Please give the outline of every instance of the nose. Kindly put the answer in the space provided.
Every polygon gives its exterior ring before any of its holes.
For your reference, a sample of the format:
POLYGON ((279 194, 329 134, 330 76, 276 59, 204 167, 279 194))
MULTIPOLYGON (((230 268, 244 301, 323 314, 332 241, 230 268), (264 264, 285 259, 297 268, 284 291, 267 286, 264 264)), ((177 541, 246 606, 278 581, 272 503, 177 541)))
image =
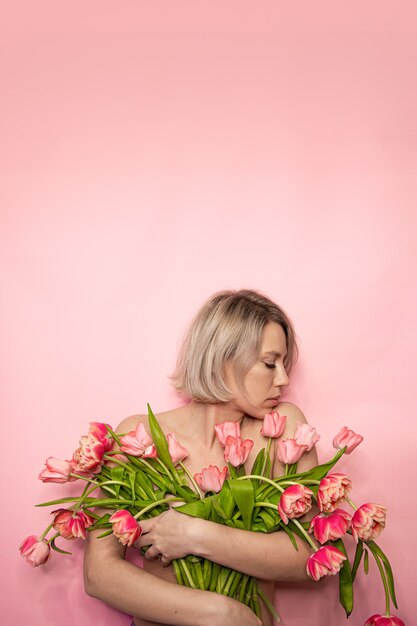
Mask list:
POLYGON ((289 379, 284 366, 283 364, 277 364, 274 381, 274 384, 279 387, 288 386, 289 384, 289 379))

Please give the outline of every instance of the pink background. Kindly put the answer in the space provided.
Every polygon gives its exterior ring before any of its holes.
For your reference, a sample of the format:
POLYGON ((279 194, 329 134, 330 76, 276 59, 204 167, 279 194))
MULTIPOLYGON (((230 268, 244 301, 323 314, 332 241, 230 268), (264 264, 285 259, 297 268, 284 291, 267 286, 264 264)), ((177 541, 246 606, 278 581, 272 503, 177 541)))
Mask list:
MULTIPOLYGON (((292 10, 283 2, 154 2, 14 3, 13 13, 1 16, 1 251, 2 261, 1 352, 3 460, 2 516, 1 619, 3 624, 113 626, 128 624, 128 617, 85 595, 82 583, 82 545, 74 543, 72 558, 54 554, 46 568, 31 569, 18 555, 17 546, 26 535, 41 532, 48 522, 49 512, 32 504, 67 494, 65 486, 44 485, 36 479, 47 456, 69 457, 92 419, 116 424, 129 414, 144 411, 148 400, 157 412, 179 403, 168 381, 181 335, 192 314, 209 295, 222 288, 255 287, 280 302, 293 317, 302 352, 287 395, 320 431, 319 458, 329 458, 333 434, 344 424, 364 434, 365 442, 339 465, 354 481, 353 500, 387 503, 388 525, 380 541, 395 569, 401 616, 409 626, 413 621, 410 587, 415 576, 415 488, 415 379, 417 139, 416 21, 411 2, 298 3, 292 10)), ((335 578, 316 586, 283 585, 276 595, 283 626, 345 624, 338 602, 335 578)), ((361 572, 351 626, 360 626, 370 614, 384 610, 383 593, 373 562, 368 581, 361 572)))

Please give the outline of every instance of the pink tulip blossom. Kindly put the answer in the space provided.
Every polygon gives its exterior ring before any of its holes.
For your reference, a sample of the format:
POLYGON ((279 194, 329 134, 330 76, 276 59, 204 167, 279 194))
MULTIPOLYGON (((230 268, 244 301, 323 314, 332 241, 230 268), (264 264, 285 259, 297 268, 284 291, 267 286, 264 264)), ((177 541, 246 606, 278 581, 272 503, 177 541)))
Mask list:
POLYGON ((90 426, 89 431, 87 436, 102 443, 106 452, 110 451, 113 447, 115 442, 106 427, 112 428, 107 424, 96 422, 90 422, 90 426))
POLYGON ((345 474, 337 473, 333 473, 322 479, 320 483, 317 495, 317 501, 321 512, 331 512, 338 508, 338 505, 345 502, 347 494, 349 493, 352 487, 351 481, 345 474))
POLYGON ((322 544, 339 539, 345 535, 350 525, 351 517, 349 513, 342 509, 338 508, 328 514, 322 513, 318 514, 311 520, 309 532, 313 532, 316 539, 322 544))
POLYGON ((202 472, 194 474, 194 478, 197 484, 203 492, 212 491, 216 493, 220 491, 225 480, 229 469, 225 466, 222 471, 216 466, 211 465, 207 468, 203 468, 202 472))
POLYGON ((172 461, 175 465, 184 460, 188 455, 188 450, 184 447, 178 442, 174 433, 167 434, 168 448, 172 461))
POLYGON ((253 440, 247 439, 242 441, 241 437, 234 437, 229 434, 226 439, 224 454, 225 461, 235 467, 242 465, 247 459, 254 444, 253 440))
POLYGON ((261 434, 266 437, 277 438, 281 436, 284 430, 286 422, 287 416, 280 416, 278 412, 274 411, 271 413, 266 413, 264 417, 263 424, 261 431, 261 434))
POLYGON ((288 486, 281 495, 278 507, 278 511, 283 523, 288 524, 289 518, 291 519, 300 517, 306 513, 311 509, 313 492, 309 488, 299 484, 288 486))
POLYGON ((58 459, 53 457, 48 457, 45 462, 46 468, 39 474, 38 478, 44 482, 64 483, 76 480, 78 479, 69 475, 73 472, 73 464, 71 461, 58 459))
POLYGON ((155 458, 157 454, 156 448, 151 438, 146 431, 142 422, 139 422, 135 431, 131 431, 126 435, 125 435, 120 438, 122 451, 133 456, 147 458, 155 458))
POLYGON ((109 519, 113 526, 113 533, 123 545, 132 546, 142 533, 142 529, 133 516, 127 510, 118 510, 109 519))
POLYGON ((80 437, 80 446, 73 454, 74 467, 73 472, 75 473, 91 475, 100 472, 103 461, 103 457, 106 451, 105 445, 97 439, 88 435, 80 437))
POLYGON ((382 505, 370 503, 366 503, 358 508, 353 515, 351 524, 352 534, 356 542, 359 540, 368 541, 373 540, 379 536, 385 526, 386 520, 386 507, 382 505))
POLYGON ((24 539, 19 548, 21 556, 24 557, 31 566, 36 567, 47 562, 50 554, 50 547, 48 543, 34 535, 30 535, 24 539))
POLYGON ((90 527, 94 523, 94 519, 90 516, 82 511, 74 512, 68 509, 59 509, 51 512, 55 515, 54 517, 53 526, 56 531, 58 531, 63 538, 70 540, 78 538, 86 539, 86 529, 90 527))
POLYGON ((295 442, 299 445, 303 445, 307 446, 307 451, 310 451, 316 443, 320 440, 320 436, 317 431, 316 428, 306 423, 297 422, 297 427, 295 432, 294 437, 295 442))
POLYGON ((404 621, 397 616, 392 615, 386 616, 375 614, 369 618, 366 622, 364 626, 405 626, 404 621))
POLYGON ((323 546, 308 558, 306 566, 307 573, 314 581, 318 581, 321 578, 327 575, 334 575, 338 573, 347 557, 343 553, 333 546, 323 546))
POLYGON ((333 447, 337 449, 341 449, 347 446, 345 454, 349 454, 363 441, 363 437, 351 430, 344 426, 335 437, 333 440, 333 447))
POLYGON ((288 438, 279 441, 277 448, 277 456, 279 461, 284 464, 293 464, 297 462, 305 451, 307 450, 307 446, 303 445, 299 445, 293 438, 288 438))
POLYGON ((215 426, 216 435, 217 435, 220 445, 224 447, 226 444, 226 440, 229 435, 233 437, 237 438, 241 436, 240 430, 240 426, 239 422, 227 422, 227 421, 223 423, 215 426))

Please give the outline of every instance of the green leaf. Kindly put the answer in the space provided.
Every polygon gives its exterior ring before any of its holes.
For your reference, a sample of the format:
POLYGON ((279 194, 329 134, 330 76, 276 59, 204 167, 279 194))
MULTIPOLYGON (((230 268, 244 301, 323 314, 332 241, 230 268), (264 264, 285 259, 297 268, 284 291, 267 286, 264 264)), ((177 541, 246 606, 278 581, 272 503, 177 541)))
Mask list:
POLYGON ((228 517, 225 512, 220 503, 217 499, 213 499, 212 504, 213 508, 219 517, 225 520, 229 518, 228 517))
MULTIPOLYGON (((124 479, 125 470, 123 467, 119 466, 114 466, 116 467, 111 468, 111 480, 119 481, 123 481, 124 479)), ((116 484, 112 486, 117 498, 119 496, 120 492, 121 485, 117 484, 116 484)))
POLYGON ((101 538, 111 535, 114 532, 112 531, 114 530, 110 529, 97 536, 98 539, 101 538))
POLYGON ((266 452, 265 448, 264 448, 259 451, 258 455, 257 455, 251 470, 250 474, 255 475, 259 475, 262 469, 265 457, 266 452))
POLYGON ((396 608, 398 608, 395 592, 394 578, 391 566, 387 557, 378 545, 373 541, 368 541, 367 544, 372 552, 377 554, 381 559, 383 563, 387 579, 388 587, 391 598, 393 603, 396 608))
MULTIPOLYGON (((300 480, 305 480, 309 479, 314 480, 320 480, 327 475, 327 474, 342 456, 346 448, 342 448, 344 449, 338 451, 334 457, 327 463, 320 465, 316 466, 308 471, 291 475, 291 479, 300 480)), ((278 484, 282 481, 288 480, 288 476, 282 476, 275 480, 278 484)))
POLYGON ((228 480, 230 486, 232 495, 241 514, 244 526, 247 530, 251 529, 252 514, 255 502, 253 484, 249 478, 248 480, 228 480))
POLYGON ((59 553, 64 554, 72 555, 72 553, 71 552, 65 551, 57 547, 55 543, 55 541, 54 539, 50 541, 50 545, 53 550, 59 553))
POLYGON ((367 576, 369 572, 369 559, 368 552, 365 548, 364 553, 364 571, 367 576))
POLYGON ((230 488, 229 481, 225 481, 219 494, 213 498, 217 498, 219 503, 224 511, 227 518, 231 518, 233 514, 235 507, 235 502, 230 488))
MULTIPOLYGON (((346 558, 339 572, 339 600, 346 613, 346 617, 349 617, 353 609, 353 584, 351 567, 348 558, 346 558)), ((339 550, 347 557, 347 553, 343 541, 339 539, 331 542, 339 550)))
POLYGON ((227 519, 226 524, 228 527, 237 528, 244 530, 246 529, 244 524, 243 521, 239 520, 228 520, 227 519))
POLYGON ((187 504, 175 507, 176 512, 181 512, 190 516, 197 517, 204 519, 209 519, 206 516, 208 512, 208 507, 206 502, 204 501, 209 499, 203 499, 205 500, 200 500, 188 503, 187 504))
POLYGON ((352 567, 352 583, 353 583, 356 577, 357 571, 361 561, 364 551, 363 542, 359 540, 356 548, 353 566, 352 567))
POLYGON ((151 435, 159 456, 163 462, 174 475, 175 473, 175 468, 169 453, 167 440, 153 412, 148 402, 147 406, 148 410, 148 416, 149 424, 151 435))
POLYGON ((290 539, 292 544, 297 551, 298 551, 299 548, 295 538, 294 534, 290 528, 286 525, 283 523, 279 526, 286 532, 290 539))
POLYGON ((268 530, 269 531, 276 527, 279 523, 280 519, 277 512, 276 516, 273 514, 271 509, 259 509, 258 515, 264 522, 265 523, 268 530))

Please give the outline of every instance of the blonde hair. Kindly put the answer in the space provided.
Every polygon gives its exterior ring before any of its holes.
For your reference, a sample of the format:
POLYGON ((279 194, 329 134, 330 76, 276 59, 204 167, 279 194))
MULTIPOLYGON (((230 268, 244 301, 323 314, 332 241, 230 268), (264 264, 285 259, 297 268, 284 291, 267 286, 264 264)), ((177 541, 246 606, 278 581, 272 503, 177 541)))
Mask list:
POLYGON ((258 357, 261 344, 263 329, 268 322, 276 322, 284 329, 287 343, 287 354, 283 362, 288 374, 297 358, 298 352, 292 322, 282 308, 261 293, 251 290, 242 290, 236 291, 228 290, 215 293, 197 313, 186 333, 179 352, 176 367, 171 378, 174 387, 196 401, 213 403, 229 401, 232 396, 224 381, 224 365, 229 359, 233 359, 238 383, 243 389, 243 379, 258 357))

